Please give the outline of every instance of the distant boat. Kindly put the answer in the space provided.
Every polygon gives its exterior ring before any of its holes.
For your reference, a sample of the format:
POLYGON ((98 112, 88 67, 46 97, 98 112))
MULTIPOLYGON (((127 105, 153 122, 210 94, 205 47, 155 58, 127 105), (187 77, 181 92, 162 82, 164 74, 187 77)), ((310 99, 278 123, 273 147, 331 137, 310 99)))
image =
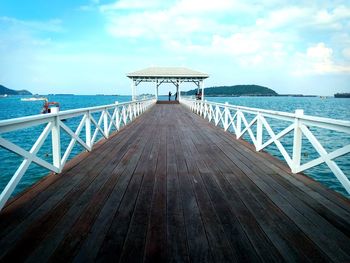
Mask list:
POLYGON ((0 95, 0 98, 4 98, 8 97, 8 94, 3 94, 5 95, 0 95))
POLYGON ((21 101, 44 101, 48 99, 44 97, 33 97, 31 98, 21 98, 21 101))

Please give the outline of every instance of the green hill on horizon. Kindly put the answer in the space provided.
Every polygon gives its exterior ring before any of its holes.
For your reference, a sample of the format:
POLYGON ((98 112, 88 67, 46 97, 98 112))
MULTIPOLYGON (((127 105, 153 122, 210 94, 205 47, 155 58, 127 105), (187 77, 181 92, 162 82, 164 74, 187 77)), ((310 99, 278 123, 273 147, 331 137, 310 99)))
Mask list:
MULTIPOLYGON (((225 86, 209 87, 204 89, 204 92, 205 96, 278 96, 278 93, 271 89, 263 86, 255 85, 234 85, 232 86, 225 86)), ((186 92, 182 92, 183 95, 193 95, 197 92, 197 88, 186 92)))
POLYGON ((6 95, 4 94, 11 95, 32 95, 32 93, 26 90, 14 90, 4 87, 6 86, 0 85, 0 95, 6 95))

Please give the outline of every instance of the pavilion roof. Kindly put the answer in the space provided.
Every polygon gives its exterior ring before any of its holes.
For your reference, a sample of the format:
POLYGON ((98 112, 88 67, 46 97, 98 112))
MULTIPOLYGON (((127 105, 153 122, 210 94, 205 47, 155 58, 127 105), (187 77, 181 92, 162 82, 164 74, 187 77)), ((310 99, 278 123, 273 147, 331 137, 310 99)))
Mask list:
POLYGON ((151 67, 133 72, 127 74, 127 77, 132 78, 136 78, 140 77, 145 78, 197 78, 204 79, 209 77, 209 75, 204 73, 183 67, 151 67))

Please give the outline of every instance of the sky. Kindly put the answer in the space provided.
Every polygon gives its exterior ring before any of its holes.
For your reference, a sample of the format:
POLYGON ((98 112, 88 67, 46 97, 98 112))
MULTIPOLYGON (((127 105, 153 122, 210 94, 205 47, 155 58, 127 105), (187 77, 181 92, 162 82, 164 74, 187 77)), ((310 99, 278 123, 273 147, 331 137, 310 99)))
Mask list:
MULTIPOLYGON (((12 89, 26 89, 38 94, 59 93, 90 94, 119 94, 123 95, 131 93, 131 81, 126 77, 127 73, 151 66, 177 66, 186 67, 206 73, 211 76, 205 82, 205 87, 225 85, 254 84, 268 87, 282 94, 303 94, 332 95, 337 92, 350 92, 350 0, 317 1, 277 0, 253 1, 219 0, 212 1, 194 0, 178 0, 172 1, 154 0, 43 0, 0 0, 0 84, 12 89)), ((138 93, 152 93, 154 89, 153 84, 141 84, 138 89, 138 93)), ((164 87, 164 94, 168 92, 168 87, 164 87)))

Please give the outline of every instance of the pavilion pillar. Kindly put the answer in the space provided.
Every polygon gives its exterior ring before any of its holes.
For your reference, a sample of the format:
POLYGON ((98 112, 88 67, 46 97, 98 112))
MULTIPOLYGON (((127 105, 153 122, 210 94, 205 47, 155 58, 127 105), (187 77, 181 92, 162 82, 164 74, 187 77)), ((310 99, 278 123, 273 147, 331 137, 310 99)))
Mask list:
POLYGON ((158 99, 158 88, 159 84, 158 86, 158 80, 156 80, 155 84, 156 82, 155 91, 155 97, 157 101, 158 99))
POLYGON ((201 100, 204 101, 204 82, 202 79, 200 82, 201 90, 201 91, 202 97, 201 95, 201 100))
POLYGON ((177 100, 179 100, 179 80, 177 80, 176 83, 176 90, 177 96, 177 100))
POLYGON ((178 85, 178 101, 182 100, 181 99, 181 95, 180 82, 178 85))
POLYGON ((131 90, 132 88, 132 100, 133 102, 136 98, 135 89, 135 81, 136 80, 132 79, 131 90))

